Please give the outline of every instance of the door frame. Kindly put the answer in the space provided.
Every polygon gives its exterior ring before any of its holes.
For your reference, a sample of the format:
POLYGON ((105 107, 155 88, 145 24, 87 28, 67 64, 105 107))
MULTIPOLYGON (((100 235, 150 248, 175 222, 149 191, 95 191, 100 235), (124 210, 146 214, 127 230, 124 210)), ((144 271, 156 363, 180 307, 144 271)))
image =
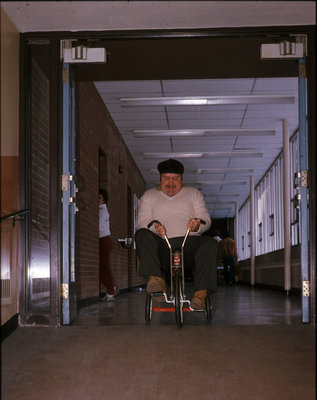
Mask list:
POLYGON ((62 313, 61 317, 63 325, 68 325, 77 317, 77 303, 76 270, 75 263, 76 227, 75 223, 77 210, 76 199, 77 190, 76 181, 76 150, 75 146, 76 138, 75 113, 75 88, 72 76, 72 69, 71 65, 63 63, 62 69, 63 73, 62 84, 62 142, 61 155, 62 159, 61 172, 62 185, 61 190, 61 217, 62 221, 61 228, 61 253, 62 257, 61 266, 61 291, 62 313))
MULTIPOLYGON (((316 147, 316 118, 315 114, 316 104, 316 78, 315 74, 316 64, 316 54, 314 46, 316 39, 316 26, 276 26, 270 27, 235 28, 209 29, 160 30, 126 31, 61 32, 40 32, 24 33, 20 35, 21 41, 20 59, 21 71, 20 97, 21 101, 20 114, 20 159, 22 166, 25 162, 25 139, 26 135, 25 120, 25 55, 26 41, 31 40, 39 40, 45 38, 50 41, 51 47, 50 73, 51 107, 51 133, 56 139, 53 145, 56 152, 52 167, 52 200, 58 198, 59 192, 60 161, 58 153, 61 141, 60 134, 61 115, 60 110, 60 78, 61 80, 59 40, 74 39, 86 42, 90 40, 96 47, 101 40, 103 44, 110 41, 119 43, 125 40, 132 41, 148 40, 201 39, 241 38, 241 40, 249 38, 266 38, 269 43, 272 39, 272 35, 279 36, 285 38, 292 34, 302 34, 307 35, 308 53, 306 68, 308 81, 307 90, 308 112, 308 168, 311 177, 316 175, 316 159, 313 154, 316 147)), ((311 322, 315 323, 315 304, 316 244, 316 183, 314 179, 310 179, 309 188, 310 193, 309 216, 309 247, 311 294, 311 322)), ((61 222, 59 217, 54 223, 51 247, 56 261, 52 267, 54 269, 52 299, 55 305, 55 310, 51 317, 51 323, 57 325, 61 322, 60 287, 61 261, 60 248, 60 238, 61 222)), ((21 267, 20 286, 21 314, 25 305, 23 301, 24 292, 23 285, 23 261, 21 267)), ((25 183, 20 179, 21 188, 20 205, 23 209, 24 199, 25 183)), ((51 212, 60 215, 60 205, 57 201, 51 212)), ((243 77, 243 68, 235 69, 235 77, 243 77)), ((102 67, 98 66, 94 69, 98 72, 95 80, 100 80, 102 67)), ((267 69, 275 65, 273 61, 265 60, 265 64, 267 69)), ((274 76, 274 68, 271 68, 270 76, 274 76)), ((81 68, 81 74, 85 73, 85 68, 81 68)), ((289 62, 284 60, 284 66, 289 62)), ((216 59, 218 55, 213 55, 216 59)), ((138 64, 142 64, 141 59, 138 64)))

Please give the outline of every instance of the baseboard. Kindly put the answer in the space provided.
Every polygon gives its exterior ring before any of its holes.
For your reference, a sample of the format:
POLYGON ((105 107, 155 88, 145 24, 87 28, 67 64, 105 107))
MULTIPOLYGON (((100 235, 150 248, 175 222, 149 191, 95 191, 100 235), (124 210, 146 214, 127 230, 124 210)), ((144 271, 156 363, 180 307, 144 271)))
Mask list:
MULTIPOLYGON (((285 287, 266 284, 260 283, 256 283, 255 282, 254 287, 272 290, 275 291, 286 292, 284 288, 285 287)), ((292 287, 289 291, 289 294, 293 294, 297 296, 300 296, 301 294, 301 289, 292 287)), ((239 281, 238 284, 247 286, 251 287, 253 286, 249 283, 251 282, 242 281, 239 281)))
MULTIPOLYGON (((77 300, 77 309, 79 309, 84 308, 97 303, 100 301, 99 296, 95 296, 93 297, 77 300)), ((140 285, 127 288, 124 288, 117 291, 116 296, 120 296, 122 294, 127 293, 133 291, 137 291, 144 290, 145 288, 145 284, 140 285)))
POLYGON ((8 336, 14 332, 18 327, 18 314, 15 314, 14 316, 9 319, 6 323, 1 326, 1 341, 5 340, 8 336))
MULTIPOLYGON (((281 286, 277 286, 268 284, 255 283, 254 287, 255 286, 261 288, 279 291, 284 292, 286 292, 285 288, 281 286)), ((290 293, 288 294, 293 294, 297 296, 300 295, 301 295, 301 289, 292 287, 288 292, 290 293)))
POLYGON ((93 297, 87 298, 78 300, 77 303, 77 309, 79 309, 84 308, 97 303, 98 301, 99 303, 99 296, 95 296, 93 297))

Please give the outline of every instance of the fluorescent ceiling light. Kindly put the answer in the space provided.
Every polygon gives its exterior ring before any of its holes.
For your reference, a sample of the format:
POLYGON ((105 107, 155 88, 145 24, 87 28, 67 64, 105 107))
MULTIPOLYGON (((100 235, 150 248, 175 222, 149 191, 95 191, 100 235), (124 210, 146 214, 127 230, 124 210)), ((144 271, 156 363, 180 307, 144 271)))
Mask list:
POLYGON ((141 155, 145 158, 202 158, 204 155, 204 153, 194 153, 183 152, 179 153, 141 153, 141 155))
POLYGON ((209 129, 205 129, 187 129, 165 130, 133 130, 134 135, 136 138, 157 137, 180 137, 195 136, 193 137, 202 136, 212 136, 216 137, 231 136, 275 136, 275 129, 209 129))
MULTIPOLYGON (((255 170, 251 168, 212 168, 210 169, 204 169, 190 170, 186 170, 185 173, 186 175, 197 174, 206 174, 227 173, 241 173, 252 174, 255 170)), ((151 169, 147 171, 151 174, 157 174, 159 173, 157 169, 151 169)))
POLYGON ((208 181, 190 182, 191 183, 184 182, 185 185, 197 185, 201 186, 212 185, 222 185, 220 186, 227 185, 245 185, 249 183, 250 182, 245 181, 227 180, 214 180, 212 181, 208 181))
POLYGON ((214 202, 206 201, 206 204, 211 205, 219 205, 217 204, 224 205, 233 205, 236 203, 234 202, 214 202))
POLYGON ((250 168, 213 168, 209 169, 199 169, 197 170, 197 174, 203 174, 222 173, 253 173, 254 171, 254 169, 250 168))
POLYGON ((241 150, 243 151, 220 152, 198 152, 196 153, 182 152, 156 153, 139 153, 146 159, 169 158, 193 158, 214 157, 232 157, 236 158, 241 157, 253 157, 260 158, 263 156, 263 152, 259 152, 252 150, 241 150))
POLYGON ((238 193, 205 193, 204 196, 205 197, 207 198, 212 197, 238 197, 241 195, 238 193))
POLYGON ((182 136, 204 136, 206 131, 201 129, 183 129, 179 130, 133 130, 134 135, 136 138, 157 137, 161 137, 182 136))
POLYGON ((207 96, 185 97, 156 97, 124 98, 120 98, 123 107, 148 106, 154 106, 161 105, 165 106, 174 105, 215 105, 238 104, 291 104, 295 103, 295 95, 239 95, 237 96, 207 96))
MULTIPOLYGON (((246 185, 250 182, 248 181, 226 180, 214 180, 212 181, 204 181, 190 182, 184 181, 184 186, 205 186, 216 185, 220 186, 231 185, 246 185)), ((158 185, 161 183, 157 181, 155 183, 154 181, 150 183, 154 185, 158 185)))

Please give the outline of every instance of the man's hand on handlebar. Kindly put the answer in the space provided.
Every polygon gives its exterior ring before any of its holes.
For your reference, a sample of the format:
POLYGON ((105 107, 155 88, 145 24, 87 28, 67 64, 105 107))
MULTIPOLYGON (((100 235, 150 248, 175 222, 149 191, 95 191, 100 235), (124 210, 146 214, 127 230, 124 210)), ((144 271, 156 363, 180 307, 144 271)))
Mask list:
POLYGON ((201 223, 201 219, 199 218, 191 218, 188 222, 187 228, 191 231, 193 232, 197 232, 199 229, 201 223))
POLYGON ((158 223, 154 223, 154 227, 157 234, 159 235, 163 238, 165 238, 166 234, 166 229, 164 225, 158 223))
MULTIPOLYGON (((149 230, 153 224, 154 228, 157 234, 161 236, 164 240, 167 236, 166 235, 166 227, 160 223, 161 222, 157 220, 153 220, 146 226, 149 230)), ((187 228, 188 230, 193 232, 197 232, 199 230, 200 224, 206 225, 205 224, 207 223, 205 221, 199 218, 192 218, 188 221, 187 228)))

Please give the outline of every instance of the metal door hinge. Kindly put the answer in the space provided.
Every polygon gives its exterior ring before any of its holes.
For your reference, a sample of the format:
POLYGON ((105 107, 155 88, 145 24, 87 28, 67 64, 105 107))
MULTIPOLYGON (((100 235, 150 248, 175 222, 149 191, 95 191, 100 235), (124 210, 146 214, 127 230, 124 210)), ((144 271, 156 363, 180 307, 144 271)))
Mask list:
POLYGON ((308 187, 308 170, 303 170, 305 171, 299 171, 294 174, 294 189, 298 191, 299 189, 300 191, 300 186, 304 187, 308 187))
POLYGON ((69 190, 69 186, 70 176, 69 174, 64 174, 62 175, 61 176, 61 189, 62 191, 66 191, 69 190))
POLYGON ((305 78, 307 77, 306 70, 306 64, 307 63, 303 62, 299 64, 299 74, 300 78, 305 78))
POLYGON ((302 282, 303 296, 306 297, 310 297, 311 293, 310 286, 310 281, 304 281, 302 282))
POLYGON ((61 295, 62 299, 68 299, 69 289, 69 285, 66 283, 62 283, 61 286, 61 295))
POLYGON ((69 70, 67 68, 63 68, 62 71, 62 82, 64 83, 68 83, 69 79, 69 70))
POLYGON ((301 171, 301 184, 303 187, 307 187, 308 185, 308 170, 304 170, 306 171, 301 171))

